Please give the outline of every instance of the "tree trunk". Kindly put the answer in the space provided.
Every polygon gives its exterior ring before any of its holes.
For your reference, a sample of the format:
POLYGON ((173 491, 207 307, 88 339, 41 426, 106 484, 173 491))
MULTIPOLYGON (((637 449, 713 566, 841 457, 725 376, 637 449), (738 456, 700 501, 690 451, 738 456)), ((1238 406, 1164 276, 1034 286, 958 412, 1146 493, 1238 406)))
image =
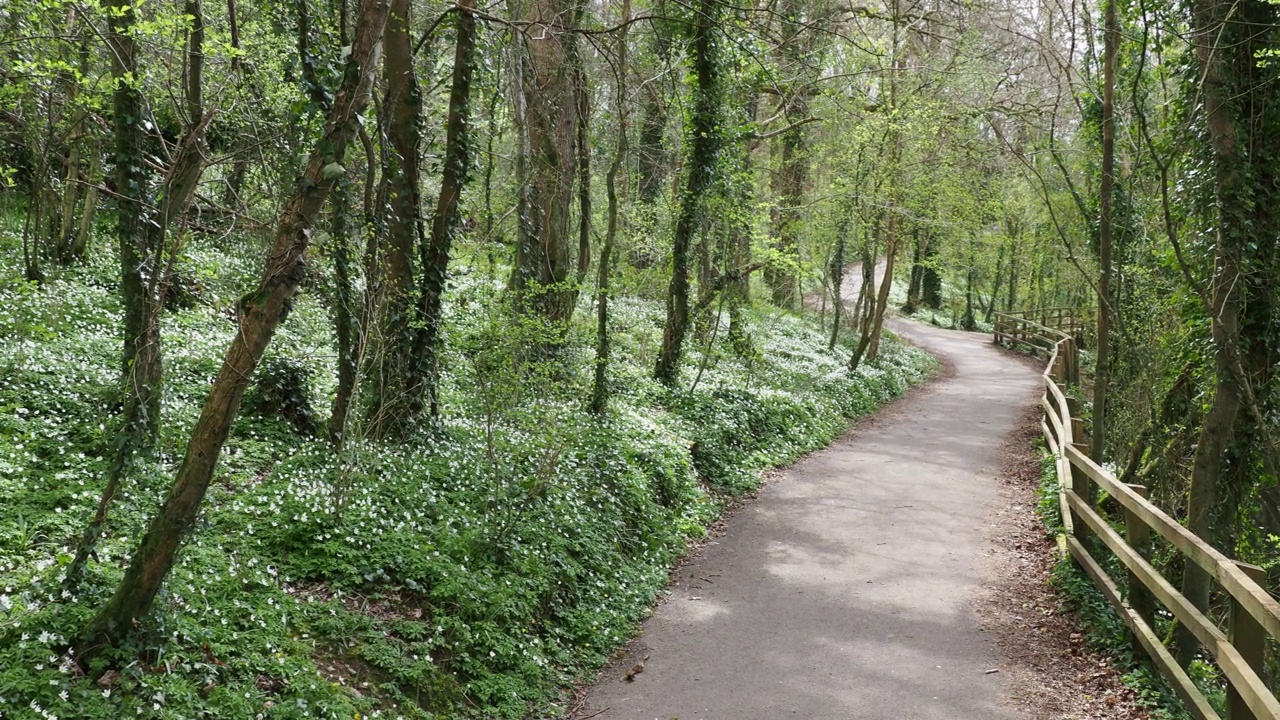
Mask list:
POLYGON ((810 88, 804 81, 804 64, 812 44, 804 0, 783 0, 779 8, 780 38, 775 56, 780 70, 794 78, 781 87, 779 113, 788 127, 778 140, 776 165, 770 182, 775 195, 775 206, 771 215, 771 231, 775 249, 784 260, 783 265, 772 265, 765 269, 764 280, 770 288, 773 303, 783 308, 793 308, 798 303, 799 237, 805 186, 808 181, 809 161, 805 123, 810 117, 809 94, 810 88))
POLYGON ((602 415, 607 411, 608 393, 607 375, 610 350, 608 326, 609 316, 609 291, 612 254, 618 231, 618 208, 617 177, 627 158, 628 150, 627 63, 627 30, 631 17, 630 0, 622 0, 621 27, 617 37, 616 53, 617 59, 616 110, 618 121, 618 139, 614 159, 606 175, 607 217, 606 235, 601 247, 596 289, 597 321, 597 332, 592 395, 590 410, 594 415, 602 415))
POLYGON ((337 352, 337 385, 327 431, 328 441, 333 448, 340 448, 345 441, 351 400, 355 392, 358 370, 358 348, 355 340, 357 331, 353 309, 355 301, 351 272, 352 261, 350 227, 347 216, 350 211, 350 182, 345 173, 335 186, 332 195, 331 242, 333 243, 331 253, 334 272, 334 321, 337 352))
MULTIPOLYGON (((779 166, 774 173, 773 182, 778 204, 772 212, 772 233, 776 250, 785 262, 782 266, 772 265, 765 270, 765 282, 771 289, 771 301, 780 307, 794 308, 799 298, 797 273, 799 265, 799 225, 804 188, 808 173, 808 159, 803 127, 797 127, 782 133, 779 166)), ((785 106, 786 121, 794 123, 808 114, 807 98, 798 95, 785 106)))
POLYGON ((700 220, 704 197, 713 182, 716 169, 716 158, 721 144, 719 119, 720 103, 719 70, 715 34, 718 30, 719 4, 713 0, 698 0, 693 39, 696 82, 693 92, 694 109, 687 139, 688 146, 687 179, 683 186, 679 211, 673 238, 672 273, 666 304, 667 310, 661 349, 654 373, 655 378, 669 386, 675 384, 689 319, 689 258, 690 244, 700 220))
POLYGON ((1001 290, 1003 283, 1003 276, 1005 271, 1004 264, 1004 247, 1000 246, 997 251, 997 259, 995 272, 988 304, 983 308, 984 312, 984 322, 991 323, 993 315, 997 306, 998 296, 1001 290))
POLYGON ((926 230, 923 236, 925 246, 923 250, 923 266, 921 272, 921 298, 924 305, 932 310, 940 310, 942 303, 942 279, 936 265, 937 249, 937 243, 930 238, 929 234, 926 230))
POLYGON ((253 372, 283 318, 304 275, 304 258, 318 214, 340 175, 333 166, 342 162, 370 88, 387 13, 387 0, 362 0, 355 40, 323 134, 309 158, 304 172, 281 214, 274 243, 258 288, 238 303, 238 332, 234 337, 191 436, 185 456, 162 508, 151 520, 116 592, 85 630, 75 649, 82 667, 103 648, 118 645, 147 614, 174 560, 181 542, 194 525, 223 446, 253 372))
POLYGON ((870 341, 867 351, 867 358, 873 360, 877 357, 883 328, 884 317, 888 302, 895 269, 895 260, 898 244, 898 220, 895 208, 891 207, 886 224, 886 243, 885 272, 878 288, 872 323, 870 341))
POLYGON ((965 313, 962 322, 962 329, 969 331, 973 331, 976 327, 976 320, 974 310, 974 266, 976 263, 976 255, 974 251, 974 244, 971 238, 969 242, 970 247, 968 269, 966 273, 966 287, 965 291, 966 301, 965 313))
POLYGON ((1093 460, 1100 464, 1105 463, 1107 400, 1107 392, 1110 374, 1109 357, 1112 296, 1111 292, 1114 180, 1114 102, 1115 70, 1119 31, 1117 0, 1105 0, 1102 117, 1102 161, 1099 206, 1099 273, 1098 288, 1097 337, 1092 405, 1092 428, 1090 454, 1093 460))
POLYGON ((96 140, 91 143, 90 162, 87 173, 87 186, 81 205, 81 211, 77 231, 70 250, 70 256, 75 259, 83 259, 86 255, 89 237, 92 231, 98 205, 98 185, 102 162, 101 151, 96 140))
POLYGON ((843 295, 843 285, 846 256, 846 248, 850 222, 850 211, 846 211, 842 216, 837 231, 837 241, 830 264, 831 288, 831 293, 833 304, 833 316, 832 329, 827 349, 833 351, 838 341, 843 319, 844 302, 843 295))
POLYGON ((382 110, 388 114, 384 131, 390 148, 389 165, 386 172, 389 206, 386 235, 380 265, 380 288, 373 396, 370 408, 369 431, 374 438, 403 437, 421 410, 421 382, 414 356, 413 316, 415 312, 414 259, 421 213, 419 156, 420 152, 422 99, 416 78, 412 50, 410 0, 393 0, 385 31, 384 76, 387 90, 382 110))
POLYGON ((1019 225, 1015 221, 1009 220, 1006 225, 1009 238, 1009 251, 1008 284, 1006 295, 1006 310, 1016 309, 1018 280, 1017 274, 1018 262, 1017 264, 1018 236, 1019 225))
POLYGON ((572 58, 572 73, 577 111, 577 128, 575 148, 577 171, 578 199, 578 244, 577 271, 574 292, 574 301, 585 282, 591 259, 590 239, 592 226, 590 120, 590 91, 580 50, 576 45, 572 58))
MULTIPOLYGON (((1280 119, 1273 103, 1259 100, 1271 94, 1272 71, 1260 67, 1256 59, 1272 40, 1255 29, 1276 25, 1276 6, 1256 0, 1230 4, 1221 0, 1196 0, 1191 3, 1194 55, 1201 80, 1199 87, 1214 173, 1215 250, 1208 311, 1212 333, 1215 378, 1212 397, 1197 439, 1188 496, 1187 529, 1233 554, 1234 526, 1215 536, 1213 522, 1222 494, 1226 462, 1240 463, 1240 457, 1259 445, 1257 425, 1242 426, 1241 408, 1250 390, 1248 372, 1274 364, 1275 334, 1270 298, 1275 289, 1266 285, 1263 274, 1273 273, 1276 230, 1275 204, 1266 200, 1276 184, 1275 169, 1279 154, 1276 129, 1280 119)), ((1193 563, 1186 563, 1181 591, 1202 612, 1209 607, 1211 581, 1207 574, 1193 563)), ((1191 662, 1200 646, 1181 625, 1175 637, 1179 662, 1191 662)))
MULTIPOLYGON (((896 255, 898 250, 899 219, 899 180, 894 174, 890 180, 885 238, 885 251, 886 269, 878 291, 867 352, 867 359, 874 360, 878 355, 884 317, 894 276, 896 255)), ((894 23, 891 66, 889 70, 889 100, 890 112, 896 114, 898 107, 898 90, 899 76, 904 66, 904 41, 900 36, 901 0, 895 0, 893 5, 894 23)), ((890 173, 898 173, 902 153, 902 127, 895 123, 890 131, 890 173)))
MULTIPOLYGON (((856 323, 859 329, 859 340, 850 358, 848 369, 851 373, 856 371, 866 353, 871 341, 873 317, 875 313, 875 254, 871 248, 871 240, 869 239, 863 244, 862 269, 862 285, 855 305, 856 313, 856 323)), ((872 238, 880 231, 880 217, 877 216, 875 229, 871 233, 872 238)))
MULTIPOLYGON (((87 108, 75 107, 70 136, 68 140, 68 154, 65 172, 57 233, 54 239, 54 258, 60 264, 65 266, 82 259, 73 253, 76 227, 76 208, 80 197, 83 147, 85 143, 86 127, 89 117, 87 108)), ((72 80, 66 83, 66 104, 74 106, 78 100, 79 82, 72 80)), ((81 73, 87 76, 88 70, 87 47, 81 51, 81 73)))
POLYGON ((113 104, 115 146, 114 157, 116 192, 116 230, 121 266, 121 294, 124 313, 124 343, 122 357, 122 370, 126 416, 130 415, 129 407, 136 407, 139 436, 145 443, 154 440, 160 417, 162 360, 159 343, 158 324, 153 314, 159 307, 147 293, 151 280, 160 269, 154 267, 144 209, 150 203, 143 151, 143 108, 141 92, 136 83, 138 76, 137 49, 133 31, 136 20, 134 6, 125 0, 113 0, 110 6, 108 39, 114 81, 113 104))
MULTIPOLYGON (((350 211, 350 173, 345 171, 333 188, 331 225, 332 259, 334 270, 334 319, 337 356, 337 385, 326 436, 332 448, 339 449, 345 443, 350 406, 356 387, 359 363, 356 336, 354 305, 354 291, 351 275, 351 236, 348 215, 350 211)), ((344 47, 349 43, 348 20, 348 8, 346 0, 339 0, 339 45, 344 47)))
MULTIPOLYGON (((666 140, 666 131, 670 109, 664 91, 665 85, 656 77, 640 83, 638 90, 641 116, 637 151, 638 201, 636 212, 640 226, 638 234, 648 237, 658 235, 656 206, 664 194, 669 162, 666 140)), ((650 23, 650 51, 648 55, 662 64, 661 72, 670 63, 672 41, 669 23, 650 23)), ((643 247, 633 247, 629 255, 631 264, 639 269, 646 269, 656 262, 652 248, 647 245, 643 247)), ((663 16, 666 12, 665 0, 656 0, 652 15, 663 16)))
POLYGON ((442 302, 447 283, 452 240, 460 225, 459 205, 462 193, 468 181, 471 162, 470 104, 471 86, 475 66, 476 37, 475 0, 460 0, 448 113, 446 121, 446 145, 440 192, 433 217, 426 255, 423 261, 419 311, 422 325, 416 340, 415 356, 421 365, 420 374, 426 381, 426 394, 429 399, 432 417, 439 415, 437 393, 439 374, 438 348, 442 319, 442 302))
POLYGON ((919 305, 922 290, 924 270, 922 251, 922 235, 918 228, 914 233, 914 246, 907 293, 907 298, 902 308, 903 312, 909 315, 915 312, 919 305))
POLYGON ((75 588, 105 526, 107 516, 122 483, 133 468, 135 453, 148 447, 154 441, 159 419, 161 353, 159 320, 177 247, 170 250, 167 267, 164 260, 170 223, 186 212, 206 164, 205 136, 211 117, 204 114, 201 96, 203 57, 203 18, 200 0, 186 0, 185 14, 192 19, 188 34, 188 71, 186 81, 188 100, 189 124, 163 184, 163 191, 154 215, 145 219, 145 246, 153 253, 146 263, 153 270, 142 291, 148 325, 144 329, 143 340, 134 357, 134 367, 151 367, 155 373, 152 384, 131 387, 125 399, 123 424, 115 442, 115 451, 104 490, 94 514, 82 537, 66 576, 66 587, 75 588))
POLYGON ((651 207, 656 204, 662 193, 666 155, 664 146, 667 110, 660 85, 655 82, 647 82, 641 88, 641 114, 639 145, 637 154, 638 166, 638 194, 641 205, 651 207))
POLYGON ((574 32, 581 9, 578 0, 530 0, 521 19, 527 24, 519 36, 523 52, 517 64, 516 123, 521 130, 518 158, 519 192, 519 227, 516 263, 510 288, 521 311, 534 313, 555 325, 564 324, 571 316, 576 293, 569 283, 571 276, 570 227, 578 117, 570 65, 577 41, 574 32))

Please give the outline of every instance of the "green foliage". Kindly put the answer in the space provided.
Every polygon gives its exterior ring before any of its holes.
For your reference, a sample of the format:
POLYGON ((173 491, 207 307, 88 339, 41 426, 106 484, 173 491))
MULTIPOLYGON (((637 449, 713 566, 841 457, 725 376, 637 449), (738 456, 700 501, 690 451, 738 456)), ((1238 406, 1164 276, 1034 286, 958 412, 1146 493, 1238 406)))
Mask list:
MULTIPOLYGON (((227 310, 254 271, 255 240, 228 241, 219 253, 192 246, 184 261, 203 285, 203 302, 165 314, 166 418, 156 455, 127 480, 85 581, 75 596, 62 594, 61 576, 103 484, 118 400, 119 304, 109 282, 113 259, 105 252, 39 287, 22 281, 11 234, 3 234, 0 263, 0 533, 0 715, 93 718, 518 717, 553 712, 564 688, 593 670, 633 631, 665 584, 669 565, 718 513, 724 497, 755 487, 761 470, 822 446, 858 417, 928 375, 932 362, 925 354, 888 339, 880 360, 847 375, 848 348, 825 351, 825 335, 813 320, 748 309, 757 353, 741 359, 720 327, 713 337, 694 342, 674 391, 649 378, 663 314, 658 302, 616 297, 611 412, 598 421, 583 409, 591 368, 591 327, 582 322, 548 352, 544 327, 510 322, 493 281, 461 276, 447 298, 442 422, 402 446, 352 440, 338 453, 267 412, 245 413, 235 423, 198 529, 181 553, 151 619, 131 645, 101 658, 89 678, 75 671, 65 648, 115 586, 146 520, 159 504, 234 324, 227 310)), ((258 401, 286 398, 324 408, 334 392, 330 328, 315 297, 301 296, 259 373, 258 401)))
POLYGON ((288 358, 270 356, 265 358, 258 369, 255 383, 247 393, 242 407, 244 411, 264 417, 277 417, 291 424, 297 432, 306 435, 314 435, 317 428, 317 420, 309 395, 310 370, 303 364, 288 358))

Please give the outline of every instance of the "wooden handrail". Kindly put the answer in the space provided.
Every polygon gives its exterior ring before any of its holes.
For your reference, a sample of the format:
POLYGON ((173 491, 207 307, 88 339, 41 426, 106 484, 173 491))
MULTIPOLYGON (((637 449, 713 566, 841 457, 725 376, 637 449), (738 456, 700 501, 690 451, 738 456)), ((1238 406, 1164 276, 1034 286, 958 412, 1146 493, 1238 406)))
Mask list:
POLYGON ((1067 453, 1073 466, 1080 468, 1097 484, 1127 509, 1139 517, 1143 523, 1158 533, 1185 555, 1206 571, 1226 589, 1272 637, 1280 639, 1280 603, 1265 590, 1252 581, 1236 564, 1215 548, 1174 520, 1160 509, 1117 480, 1076 448, 1068 448, 1067 453))
MULTIPOLYGON (((1074 309, 1068 308, 1048 308, 1043 311, 1037 310, 1026 310, 994 313, 994 339, 997 344, 1006 344, 1018 348, 1025 349, 1036 355, 1050 354, 1053 347, 1062 340, 1069 338, 1078 340, 1082 327, 1074 309), (1055 326, 1048 325, 1050 314, 1056 314, 1055 326), (1042 322, 1030 319, 1031 314, 1037 316, 1042 322)), ((1074 362, 1068 373, 1071 382, 1078 382, 1074 362)))
POLYGON ((1280 702, 1261 679, 1266 644, 1258 640, 1261 635, 1280 641, 1280 604, 1249 572, 1258 570, 1233 561, 1145 498, 1145 490, 1123 484, 1083 452, 1083 427, 1062 387, 1078 380, 1078 346, 1074 335, 1022 317, 1032 315, 1043 317, 1060 309, 1051 309, 996 314, 995 341, 1027 346, 1047 355, 1041 404, 1045 414, 1040 427, 1054 457, 1064 535, 1063 548, 1094 582, 1135 635, 1136 645, 1144 650, 1197 719, 1220 720, 1219 716, 1162 643, 1154 628, 1150 605, 1130 605, 1137 594, 1159 602, 1200 641, 1204 648, 1215 657, 1228 686, 1228 720, 1280 720, 1280 702), (1151 564, 1144 552, 1145 540, 1133 540, 1143 547, 1132 546, 1129 538, 1145 538, 1153 531, 1189 560, 1204 569, 1232 599, 1231 628, 1224 630, 1193 605, 1151 564), (1094 488, 1104 491, 1125 510, 1125 533, 1118 532, 1093 504, 1094 488), (1128 571, 1129 592, 1125 594, 1091 554, 1102 546, 1109 550, 1128 571), (1032 340, 1049 341, 1048 348, 1032 340))

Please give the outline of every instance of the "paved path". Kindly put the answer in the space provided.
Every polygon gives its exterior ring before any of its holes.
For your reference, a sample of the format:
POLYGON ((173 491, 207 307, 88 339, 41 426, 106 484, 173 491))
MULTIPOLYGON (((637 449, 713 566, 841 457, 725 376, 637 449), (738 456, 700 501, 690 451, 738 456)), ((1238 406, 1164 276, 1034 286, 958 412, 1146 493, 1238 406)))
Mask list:
POLYGON ((1000 466, 1002 442, 1023 410, 1035 402, 1039 379, 1032 368, 994 349, 988 336, 895 321, 892 328, 949 363, 944 376, 862 424, 856 432, 790 469, 728 523, 727 531, 680 571, 670 597, 647 623, 628 656, 591 691, 581 716, 604 720, 761 720, 781 718, 908 720, 1010 720, 1019 716, 1003 705, 1005 674, 986 672, 1001 665, 990 639, 979 630, 969 602, 983 576, 984 530, 988 511, 997 498, 994 477, 1000 466), (622 674, 647 654, 645 668, 631 683, 622 674))

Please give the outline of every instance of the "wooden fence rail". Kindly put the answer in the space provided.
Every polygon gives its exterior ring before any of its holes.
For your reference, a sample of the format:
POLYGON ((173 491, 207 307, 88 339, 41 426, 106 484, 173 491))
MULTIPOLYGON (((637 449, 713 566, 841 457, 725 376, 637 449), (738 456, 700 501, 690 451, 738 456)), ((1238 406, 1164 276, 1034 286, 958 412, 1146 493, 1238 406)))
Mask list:
POLYGON ((1162 607, 1195 636, 1216 661, 1227 684, 1226 720, 1280 720, 1280 702, 1262 679, 1268 638, 1280 640, 1280 603, 1264 589, 1262 569, 1231 560, 1146 499, 1145 487, 1123 484, 1088 457, 1083 425, 1075 401, 1067 395, 1067 385, 1079 383, 1078 324, 1075 314, 1056 309, 997 314, 995 341, 1024 347, 1045 357, 1042 431, 1055 462, 1066 551, 1091 578, 1133 633, 1135 647, 1147 654, 1196 718, 1219 720, 1220 716, 1175 660, 1155 630, 1157 610, 1162 607), (1225 629, 1203 614, 1151 563, 1153 541, 1158 535, 1186 559, 1204 569, 1230 597, 1230 611, 1225 629), (1098 492, 1105 493, 1123 508, 1123 523, 1116 523, 1099 513, 1098 492), (1110 578, 1094 554, 1108 550, 1125 568, 1125 579, 1110 578), (1063 329, 1047 324, 1062 318, 1063 329))
POLYGON ((1043 310, 1028 310, 994 314, 994 334, 996 343, 1008 345, 1020 350, 1029 351, 1039 357, 1050 358, 1059 342, 1068 341, 1072 342, 1072 351, 1062 355, 1067 365, 1064 370, 1070 383, 1075 384, 1079 383, 1078 344, 1083 330, 1077 310, 1069 308, 1050 308, 1043 310), (1046 322, 1037 322, 1042 317, 1046 322))

